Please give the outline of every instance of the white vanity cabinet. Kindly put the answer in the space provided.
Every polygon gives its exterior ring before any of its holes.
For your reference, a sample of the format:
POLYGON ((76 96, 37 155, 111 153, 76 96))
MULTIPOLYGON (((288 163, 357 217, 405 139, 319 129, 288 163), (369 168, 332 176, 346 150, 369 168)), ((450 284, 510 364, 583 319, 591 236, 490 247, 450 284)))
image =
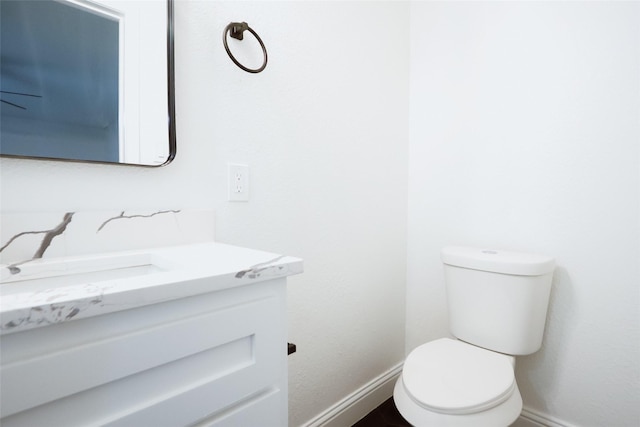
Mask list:
MULTIPOLYGON (((102 309, 78 319, 47 320, 36 326, 37 312, 31 319, 32 326, 5 330, 1 337, 0 423, 3 427, 64 426, 133 426, 137 427, 178 426, 287 427, 287 389, 286 276, 301 271, 301 260, 293 261, 257 265, 261 268, 231 270, 231 274, 198 274, 178 284, 184 286, 186 295, 179 297, 174 284, 163 290, 143 288, 152 293, 105 290, 94 298, 102 309), (113 307, 118 301, 127 301, 128 307, 113 307), (208 281, 214 290, 206 292, 208 281)), ((56 309, 39 305, 30 310, 56 309)))

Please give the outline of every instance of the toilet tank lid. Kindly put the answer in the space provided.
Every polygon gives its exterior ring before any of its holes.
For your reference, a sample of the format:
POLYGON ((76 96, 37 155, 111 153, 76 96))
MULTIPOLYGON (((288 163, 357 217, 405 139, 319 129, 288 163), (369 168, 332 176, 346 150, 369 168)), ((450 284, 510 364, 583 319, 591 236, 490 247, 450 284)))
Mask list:
POLYGON ((555 266, 555 260, 548 256, 536 254, 479 248, 456 246, 449 246, 442 249, 441 256, 444 264, 460 267, 484 271, 508 274, 528 276, 534 276, 543 275, 552 272, 555 266))

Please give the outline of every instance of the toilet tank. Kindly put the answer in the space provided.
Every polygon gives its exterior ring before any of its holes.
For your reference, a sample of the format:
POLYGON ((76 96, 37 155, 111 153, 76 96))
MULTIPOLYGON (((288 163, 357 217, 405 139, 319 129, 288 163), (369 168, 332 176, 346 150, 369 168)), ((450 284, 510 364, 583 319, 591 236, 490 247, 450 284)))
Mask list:
POLYGON ((444 266, 445 283, 451 333, 458 339, 490 350, 513 355, 524 355, 536 352, 541 346, 545 324, 553 272, 555 265, 554 259, 547 256, 514 252, 465 247, 445 247, 441 253, 444 266))

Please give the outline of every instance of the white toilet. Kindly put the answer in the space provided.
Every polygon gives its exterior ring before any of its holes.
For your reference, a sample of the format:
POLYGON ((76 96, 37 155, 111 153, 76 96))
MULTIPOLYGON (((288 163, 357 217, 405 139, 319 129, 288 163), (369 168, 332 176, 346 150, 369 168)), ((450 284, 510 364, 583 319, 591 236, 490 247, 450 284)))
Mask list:
POLYGON ((555 260, 546 256, 462 247, 447 247, 442 250, 450 326, 450 332, 458 339, 443 338, 419 346, 409 354, 394 390, 394 400, 399 411, 406 420, 416 427, 506 427, 518 418, 522 409, 522 399, 515 380, 514 372, 516 355, 527 355, 535 352, 541 347, 555 260))

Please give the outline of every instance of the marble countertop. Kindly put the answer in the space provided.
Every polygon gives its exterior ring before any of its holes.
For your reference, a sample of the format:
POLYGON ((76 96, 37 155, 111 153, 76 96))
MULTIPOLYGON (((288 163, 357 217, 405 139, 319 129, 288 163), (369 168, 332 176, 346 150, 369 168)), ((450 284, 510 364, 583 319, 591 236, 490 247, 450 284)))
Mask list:
POLYGON ((34 260, 14 265, 0 265, 0 335, 162 302, 302 273, 303 265, 302 259, 212 242, 196 244, 94 255, 34 260))

